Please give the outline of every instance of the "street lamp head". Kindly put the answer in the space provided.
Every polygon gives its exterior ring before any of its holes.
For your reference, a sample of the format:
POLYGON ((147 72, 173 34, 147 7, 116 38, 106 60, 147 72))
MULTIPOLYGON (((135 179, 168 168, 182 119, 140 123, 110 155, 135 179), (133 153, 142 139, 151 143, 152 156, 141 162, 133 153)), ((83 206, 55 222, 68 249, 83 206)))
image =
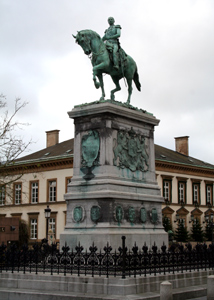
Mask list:
POLYGON ((50 218, 51 212, 51 208, 50 210, 49 206, 48 204, 46 209, 44 209, 45 214, 45 218, 50 218))

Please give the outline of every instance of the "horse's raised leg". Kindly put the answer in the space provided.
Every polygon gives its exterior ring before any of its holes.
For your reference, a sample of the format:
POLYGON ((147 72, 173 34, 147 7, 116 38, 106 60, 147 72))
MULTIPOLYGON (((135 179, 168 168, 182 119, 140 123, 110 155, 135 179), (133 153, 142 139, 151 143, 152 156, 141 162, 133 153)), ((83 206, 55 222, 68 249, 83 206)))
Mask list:
POLYGON ((101 74, 97 75, 97 76, 99 80, 100 86, 102 91, 102 95, 100 99, 100 100, 104 100, 105 99, 105 95, 104 86, 103 78, 102 74, 101 74))
POLYGON ((100 84, 97 80, 95 75, 93 75, 93 79, 95 87, 98 89, 100 86, 100 84))
POLYGON ((115 83, 116 87, 116 88, 111 91, 111 100, 114 100, 115 98, 115 97, 114 93, 120 90, 121 90, 121 88, 119 82, 119 78, 115 76, 111 76, 114 83, 115 83))
POLYGON ((126 103, 129 104, 130 104, 130 101, 133 88, 132 87, 132 79, 127 79, 128 89, 128 98, 126 103))
POLYGON ((98 71, 102 69, 106 66, 106 62, 103 62, 98 65, 94 66, 93 67, 93 79, 95 86, 97 89, 99 88, 101 83, 100 82, 96 80, 96 76, 99 77, 99 75, 100 71, 98 71))

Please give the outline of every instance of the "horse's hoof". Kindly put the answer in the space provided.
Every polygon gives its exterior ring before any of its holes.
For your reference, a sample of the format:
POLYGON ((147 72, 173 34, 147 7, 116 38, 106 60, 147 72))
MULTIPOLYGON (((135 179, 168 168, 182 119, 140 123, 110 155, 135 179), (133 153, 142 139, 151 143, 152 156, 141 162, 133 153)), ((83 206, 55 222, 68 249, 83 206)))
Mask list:
POLYGON ((100 97, 100 101, 105 100, 105 98, 104 97, 100 97))
POLYGON ((97 90, 100 86, 99 82, 95 82, 95 86, 97 90))
POLYGON ((110 95, 112 96, 110 97, 112 101, 115 100, 115 96, 114 95, 110 95))

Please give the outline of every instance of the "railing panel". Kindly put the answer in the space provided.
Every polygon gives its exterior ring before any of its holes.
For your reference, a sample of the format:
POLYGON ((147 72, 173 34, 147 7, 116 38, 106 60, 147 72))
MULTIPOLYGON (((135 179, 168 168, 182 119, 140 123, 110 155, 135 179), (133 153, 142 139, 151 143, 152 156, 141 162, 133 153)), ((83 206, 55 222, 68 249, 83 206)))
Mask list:
POLYGON ((159 250, 155 244, 150 250, 145 244, 141 249, 135 244, 132 249, 127 249, 125 242, 127 237, 123 236, 120 249, 114 249, 108 244, 102 249, 98 249, 94 244, 90 247, 88 252, 84 252, 84 248, 79 244, 73 251, 66 245, 62 247, 62 251, 59 251, 56 244, 48 245, 46 241, 39 245, 37 243, 30 248, 28 245, 25 245, 19 250, 15 244, 7 248, 4 244, 0 245, 0 272, 6 271, 14 273, 15 272, 32 273, 37 274, 40 272, 51 274, 58 274, 83 276, 104 276, 107 278, 110 276, 126 278, 127 276, 131 277, 153 275, 180 272, 190 272, 198 270, 213 270, 214 266, 214 244, 210 244, 209 247, 205 244, 197 244, 194 249, 190 244, 180 245, 176 249, 173 245, 168 249, 164 244, 159 250))

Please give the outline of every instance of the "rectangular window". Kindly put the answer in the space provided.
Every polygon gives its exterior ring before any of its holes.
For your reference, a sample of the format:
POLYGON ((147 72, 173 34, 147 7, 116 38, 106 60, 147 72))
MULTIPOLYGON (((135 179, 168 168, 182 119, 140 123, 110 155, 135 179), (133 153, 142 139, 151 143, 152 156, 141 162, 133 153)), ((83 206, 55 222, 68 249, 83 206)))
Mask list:
POLYGON ((200 184, 198 183, 193 183, 193 204, 197 205, 195 204, 198 204, 199 206, 200 202, 200 184))
POLYGON ((5 200, 6 190, 5 186, 0 186, 0 205, 4 205, 5 204, 5 200))
POLYGON ((178 203, 183 204, 181 203, 186 203, 186 182, 179 181, 178 184, 178 203))
POLYGON ((56 180, 52 180, 48 181, 48 201, 51 202, 56 202, 56 180))
POLYGON ((171 202, 171 180, 165 180, 164 178, 163 183, 163 196, 165 200, 166 202, 166 200, 170 202, 171 202))
POLYGON ((30 239, 37 239, 37 219, 32 218, 31 220, 30 218, 30 239))
POLYGON ((31 193, 30 195, 31 203, 38 203, 38 182, 31 182, 30 185, 30 189, 31 189, 30 193, 31 193))
POLYGON ((211 184, 206 184, 206 205, 212 205, 213 191, 213 185, 211 184))
POLYGON ((22 184, 20 183, 15 183, 14 186, 14 201, 16 205, 22 204, 21 203, 22 187, 22 184))

